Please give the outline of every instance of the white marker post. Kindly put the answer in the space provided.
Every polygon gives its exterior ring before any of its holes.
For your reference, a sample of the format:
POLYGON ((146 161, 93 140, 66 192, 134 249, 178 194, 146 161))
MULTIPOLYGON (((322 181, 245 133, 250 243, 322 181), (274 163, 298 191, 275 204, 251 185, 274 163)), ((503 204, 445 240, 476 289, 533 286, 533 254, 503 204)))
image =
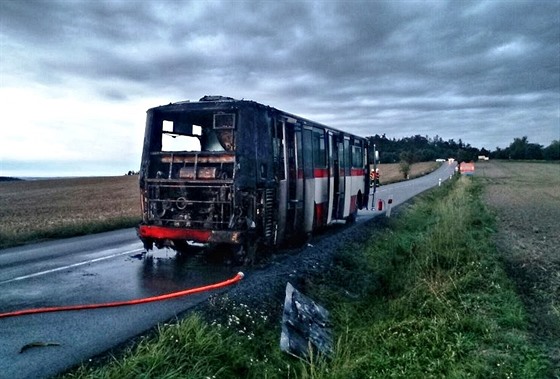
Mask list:
POLYGON ((390 196, 387 201, 387 206, 386 217, 390 217, 392 207, 393 199, 393 195, 390 195, 390 196))

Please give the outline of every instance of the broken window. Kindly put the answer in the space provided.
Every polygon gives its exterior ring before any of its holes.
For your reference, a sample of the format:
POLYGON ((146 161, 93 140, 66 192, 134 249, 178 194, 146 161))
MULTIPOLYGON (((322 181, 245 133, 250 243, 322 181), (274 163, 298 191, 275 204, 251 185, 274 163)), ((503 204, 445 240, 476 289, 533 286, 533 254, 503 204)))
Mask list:
POLYGON ((179 122, 175 123, 172 121, 164 120, 162 128, 162 151, 200 151, 201 149, 200 137, 202 134, 202 127, 198 125, 192 125, 188 131, 186 127, 182 128, 179 122))
POLYGON ((234 143, 235 114, 227 113, 221 113, 197 112, 186 115, 182 114, 177 115, 164 115, 162 120, 161 151, 169 152, 208 151, 213 152, 234 151, 234 143))

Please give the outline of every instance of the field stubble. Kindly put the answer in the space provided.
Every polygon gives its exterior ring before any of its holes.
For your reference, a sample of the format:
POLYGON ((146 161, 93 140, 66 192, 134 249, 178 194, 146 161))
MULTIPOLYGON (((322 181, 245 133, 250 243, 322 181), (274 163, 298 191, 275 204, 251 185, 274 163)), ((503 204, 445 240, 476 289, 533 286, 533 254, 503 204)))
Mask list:
POLYGON ((560 373, 560 257, 558 250, 560 243, 560 164, 552 164, 498 161, 477 164, 477 175, 483 178, 486 190, 484 198, 496 215, 498 223, 498 232, 496 236, 496 242, 503 256, 509 276, 515 283, 528 312, 535 340, 541 344, 560 373))
MULTIPOLYGON (((379 164, 378 166, 380 174, 380 184, 388 184, 397 182, 405 180, 403 175, 400 171, 399 167, 399 163, 391 163, 387 164, 379 164)), ((419 162, 411 165, 411 169, 409 174, 409 178, 412 179, 425 175, 433 171, 438 168, 440 164, 436 162, 419 162)))
POLYGON ((138 181, 138 176, 124 176, 120 177, 99 177, 52 179, 29 181, 0 182, 0 248, 51 238, 63 237, 113 229, 137 224, 141 218, 140 211, 138 181))

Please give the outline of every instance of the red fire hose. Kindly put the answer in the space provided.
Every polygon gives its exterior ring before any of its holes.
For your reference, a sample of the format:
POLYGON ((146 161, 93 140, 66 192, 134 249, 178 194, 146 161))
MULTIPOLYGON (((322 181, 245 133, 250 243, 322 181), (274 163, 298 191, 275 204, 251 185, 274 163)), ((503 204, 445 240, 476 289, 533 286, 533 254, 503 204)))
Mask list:
POLYGON ((231 285, 240 281, 245 276, 241 271, 233 278, 213 284, 161 295, 152 297, 124 301, 95 304, 76 305, 55 307, 48 307, 31 309, 16 311, 5 313, 0 313, 0 318, 5 318, 25 315, 43 313, 65 311, 92 309, 115 307, 140 304, 171 299, 217 289, 231 285))

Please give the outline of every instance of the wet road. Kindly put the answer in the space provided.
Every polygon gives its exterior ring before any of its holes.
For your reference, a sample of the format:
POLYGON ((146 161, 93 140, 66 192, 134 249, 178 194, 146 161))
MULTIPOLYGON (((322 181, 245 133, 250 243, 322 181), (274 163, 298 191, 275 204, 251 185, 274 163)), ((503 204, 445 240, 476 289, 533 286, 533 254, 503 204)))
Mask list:
MULTIPOLYGON (((149 260, 138 256, 144 251, 133 228, 118 231, 43 243, 10 249, 0 250, 0 313, 29 308, 119 301, 153 296, 217 282, 231 278, 237 273, 237 269, 220 265, 198 265, 193 261, 180 260, 169 250, 156 250, 149 260)), ((0 378, 12 379, 50 377, 105 351, 149 329, 158 323, 167 321, 217 292, 211 292, 167 301, 124 307, 40 314, 0 319, 0 378), (32 348, 20 354, 21 347, 34 342, 52 342, 58 345, 32 348)), ((423 178, 381 187, 375 195, 375 203, 380 199, 385 202, 385 212, 388 199, 392 198, 394 207, 449 178, 455 166, 445 164, 439 169, 423 178)), ((383 213, 375 210, 360 211, 358 223, 383 213)), ((249 275, 259 275, 258 271, 244 272, 249 275)))
MULTIPOLYGON (((174 253, 168 250, 155 251, 151 259, 139 259, 137 255, 144 251, 133 228, 119 231, 38 244, 0 251, 0 313, 23 309, 51 306, 97 303, 126 300, 153 296, 217 282, 233 277, 238 272, 234 268, 208 265, 200 267, 193 266, 192 262, 177 259, 174 253)), ((140 305, 90 310, 39 314, 0 319, 0 378, 12 379, 49 377, 131 338, 161 322, 171 319, 181 312, 206 299, 212 293, 204 293, 178 299, 140 305), (57 346, 36 347, 20 353, 22 346, 33 342, 55 342, 57 346)))

